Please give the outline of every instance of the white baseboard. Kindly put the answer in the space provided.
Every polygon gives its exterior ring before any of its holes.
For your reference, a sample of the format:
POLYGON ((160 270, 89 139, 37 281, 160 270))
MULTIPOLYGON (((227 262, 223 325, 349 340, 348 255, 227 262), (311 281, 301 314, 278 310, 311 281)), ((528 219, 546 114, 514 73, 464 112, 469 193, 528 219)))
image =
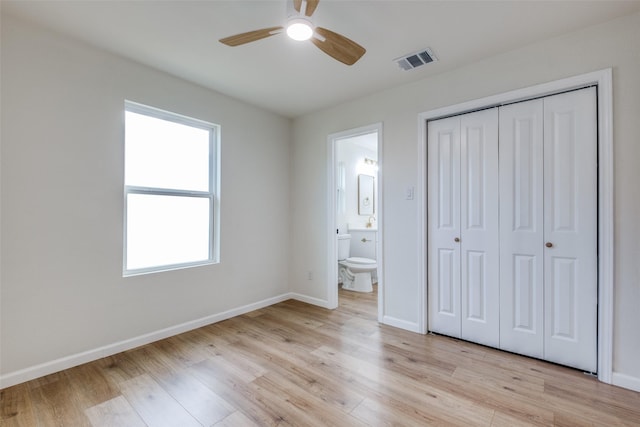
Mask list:
POLYGON ((617 386, 635 391, 640 392, 640 378, 634 377, 616 372, 612 372, 612 384, 617 386))
POLYGON ((420 327, 418 323, 410 322, 390 316, 384 315, 382 319, 383 324, 395 327, 406 330, 412 332, 420 333, 420 327))
POLYGON ((302 294, 294 293, 290 293, 289 295, 291 300, 292 299, 296 300, 320 307, 330 309, 328 301, 319 299, 317 298, 307 296, 302 294))
POLYGON ((8 387, 99 359, 179 334, 240 315, 290 299, 302 299, 296 294, 286 293, 281 295, 205 317, 153 332, 129 339, 65 357, 23 369, 0 376, 0 389, 8 387))

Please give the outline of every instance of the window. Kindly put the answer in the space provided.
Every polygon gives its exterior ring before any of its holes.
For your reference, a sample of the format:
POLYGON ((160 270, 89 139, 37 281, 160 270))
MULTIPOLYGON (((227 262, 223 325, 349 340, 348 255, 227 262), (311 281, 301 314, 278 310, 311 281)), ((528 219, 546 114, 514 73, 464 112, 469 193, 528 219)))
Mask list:
POLYGON ((123 272, 126 276, 214 263, 218 261, 218 214, 219 210, 218 187, 218 146, 219 126, 127 101, 125 105, 125 198, 124 261, 123 272))

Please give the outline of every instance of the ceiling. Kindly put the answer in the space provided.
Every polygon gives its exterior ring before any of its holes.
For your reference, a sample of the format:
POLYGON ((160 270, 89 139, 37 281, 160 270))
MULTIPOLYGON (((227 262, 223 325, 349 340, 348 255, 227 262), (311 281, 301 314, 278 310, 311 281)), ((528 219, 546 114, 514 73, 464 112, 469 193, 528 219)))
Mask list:
POLYGON ((368 1, 322 0, 313 16, 315 24, 345 35, 366 48, 367 52, 354 66, 347 66, 329 57, 309 42, 296 42, 281 34, 238 47, 229 47, 219 43, 218 39, 241 32, 284 24, 286 20, 286 0, 131 1, 101 0, 20 1, 1 0, 2 13, 17 16, 83 40, 88 43, 285 116, 296 117, 391 87, 415 81, 538 41, 640 11, 640 1, 593 0, 549 1, 418 1, 384 0, 368 1), (426 48, 431 48, 440 61, 410 71, 402 71, 392 59, 426 48))

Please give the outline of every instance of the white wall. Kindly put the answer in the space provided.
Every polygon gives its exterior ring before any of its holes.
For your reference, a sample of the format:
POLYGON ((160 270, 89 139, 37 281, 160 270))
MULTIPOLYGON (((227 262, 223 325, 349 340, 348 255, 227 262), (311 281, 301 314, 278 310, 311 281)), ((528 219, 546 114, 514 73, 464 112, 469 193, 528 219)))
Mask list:
POLYGON ((6 377, 41 364, 113 344, 288 293, 290 202, 289 198, 290 120, 261 110, 184 81, 2 15, 1 184, 1 327, 0 374, 6 377), (123 194, 123 110, 125 98, 221 125, 222 172, 221 177, 221 264, 126 278, 122 278, 123 194))
MULTIPOLYGON (((433 109, 613 66, 615 203, 615 275, 614 372, 640 390, 640 336, 636 331, 640 320, 640 221, 640 141, 640 13, 608 23, 532 45, 408 85, 388 90, 329 109, 296 119, 293 124, 292 205, 296 207, 293 219, 292 242, 293 268, 291 282, 294 291, 326 301, 327 259, 327 206, 327 135, 376 122, 384 123, 384 164, 381 169, 384 180, 384 314, 412 325, 419 323, 420 261, 416 254, 422 237, 418 235, 420 195, 414 200, 404 200, 404 188, 418 184, 418 114, 433 109), (314 281, 307 281, 304 273, 309 270, 315 271, 314 281)), ((446 60, 446 53, 441 52, 442 60, 446 60)))

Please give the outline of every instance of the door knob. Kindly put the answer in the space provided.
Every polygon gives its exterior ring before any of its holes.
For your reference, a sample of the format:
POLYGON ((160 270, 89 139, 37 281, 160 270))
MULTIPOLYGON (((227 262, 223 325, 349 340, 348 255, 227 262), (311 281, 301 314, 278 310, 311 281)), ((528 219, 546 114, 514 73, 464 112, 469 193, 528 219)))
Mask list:
POLYGON ((548 248, 554 247, 552 246, 554 245, 550 242, 548 242, 544 245, 548 248))
POLYGON ((460 242, 460 238, 456 237, 454 239, 455 242, 460 242))

